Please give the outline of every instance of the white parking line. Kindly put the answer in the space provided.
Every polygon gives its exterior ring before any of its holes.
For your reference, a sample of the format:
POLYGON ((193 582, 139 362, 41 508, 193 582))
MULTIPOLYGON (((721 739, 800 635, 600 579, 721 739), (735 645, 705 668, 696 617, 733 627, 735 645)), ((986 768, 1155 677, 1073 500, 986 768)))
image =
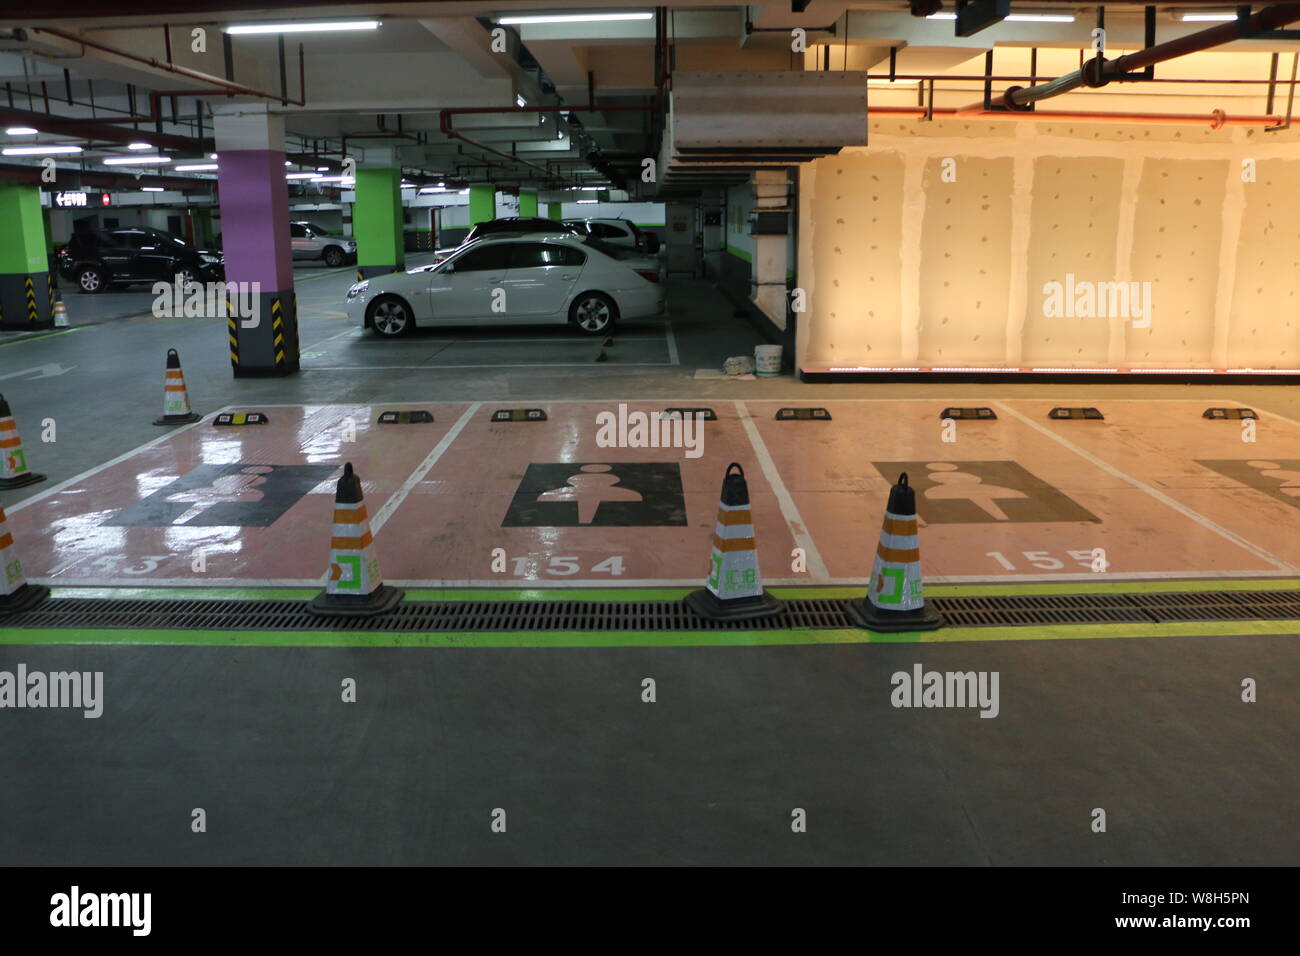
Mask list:
POLYGON ((216 410, 211 416, 202 416, 198 421, 176 428, 170 428, 157 438, 141 445, 44 490, 5 509, 10 514, 53 495, 68 487, 164 442, 173 436, 210 422, 218 414, 232 409, 234 406, 228 405, 216 410))
POLYGON ((482 402, 475 402, 469 407, 429 454, 404 482, 394 494, 388 498, 370 521, 371 532, 375 535, 411 491, 428 473, 482 406, 482 402))
POLYGON ((678 350, 674 332, 673 331, 671 321, 665 318, 665 326, 668 351, 671 365, 676 366, 680 365, 678 350))
POLYGON ((735 400, 734 404, 741 424, 747 434, 767 483, 771 487, 797 546, 803 549, 807 560, 809 580, 822 580, 829 577, 829 573, 800 515, 792 497, 782 480, 776 465, 764 443, 753 420, 750 416, 744 402, 735 400))
POLYGON ((1066 448, 1103 471, 1132 485, 1196 523, 1230 541, 1239 547, 1287 572, 1297 573, 1300 569, 1217 523, 1139 479, 1125 473, 1065 438, 1001 402, 993 402, 995 406, 1066 448))

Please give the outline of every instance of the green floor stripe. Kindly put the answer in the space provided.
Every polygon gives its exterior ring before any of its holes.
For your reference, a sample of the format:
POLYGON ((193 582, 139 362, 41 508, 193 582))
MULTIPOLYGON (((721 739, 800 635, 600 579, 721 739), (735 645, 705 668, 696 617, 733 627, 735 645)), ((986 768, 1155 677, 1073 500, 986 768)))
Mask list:
POLYGON ((557 648, 781 646, 892 643, 932 643, 1030 641, 1118 638, 1211 637, 1300 634, 1300 620, 1274 621, 1183 622, 1160 624, 1065 625, 1034 627, 946 628, 930 632, 886 634, 854 630, 795 630, 760 632, 606 632, 412 633, 253 631, 42 629, 0 631, 0 645, 96 645, 278 647, 380 647, 557 648))
MULTIPOLYGON (((1059 594, 1191 593, 1225 591, 1261 591, 1300 590, 1300 579, 1278 578, 1253 580, 1124 581, 1045 582, 1041 583, 962 585, 929 585, 925 594, 937 597, 958 597, 1059 594)), ((574 588, 406 588, 407 601, 471 601, 564 600, 619 601, 679 600, 693 589, 650 587, 640 588, 590 587, 574 588)), ((51 591, 56 598, 101 598, 155 600, 218 599, 307 600, 319 593, 319 588, 192 587, 176 588, 54 586, 51 591)), ((776 596, 789 599, 862 598, 864 586, 793 587, 774 586, 769 589, 776 596)))

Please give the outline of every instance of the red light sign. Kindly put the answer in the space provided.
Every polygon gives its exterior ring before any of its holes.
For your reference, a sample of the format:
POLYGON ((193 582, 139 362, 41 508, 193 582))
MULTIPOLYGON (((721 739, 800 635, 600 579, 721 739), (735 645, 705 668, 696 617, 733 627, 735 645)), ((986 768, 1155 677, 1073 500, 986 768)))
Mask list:
POLYGON ((101 204, 106 207, 111 205, 111 198, 109 193, 106 192, 101 194, 101 204))

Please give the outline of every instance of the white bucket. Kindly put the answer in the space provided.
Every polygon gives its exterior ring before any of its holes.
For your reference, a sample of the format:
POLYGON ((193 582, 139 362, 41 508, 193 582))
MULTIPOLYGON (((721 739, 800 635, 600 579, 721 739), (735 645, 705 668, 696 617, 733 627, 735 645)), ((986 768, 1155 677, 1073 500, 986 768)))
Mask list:
POLYGON ((775 376, 780 374, 782 362, 782 345, 759 345, 754 348, 755 364, 755 371, 758 376, 775 376))

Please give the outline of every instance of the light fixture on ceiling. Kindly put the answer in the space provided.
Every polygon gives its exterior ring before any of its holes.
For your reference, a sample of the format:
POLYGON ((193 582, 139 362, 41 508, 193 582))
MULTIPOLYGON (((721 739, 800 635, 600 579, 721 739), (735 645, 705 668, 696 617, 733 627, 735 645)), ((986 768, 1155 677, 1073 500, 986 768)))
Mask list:
POLYGON ((286 179, 313 179, 318 178, 318 172, 290 172, 292 173, 285 173, 286 179))
POLYGON ((129 144, 127 148, 135 151, 152 149, 154 148, 152 144, 145 142, 134 142, 129 144))
POLYGON ((1229 11, 1198 11, 1196 12, 1182 12, 1178 14, 1178 19, 1183 22, 1223 22, 1237 20, 1236 13, 1229 11))
POLYGON ((10 136, 22 136, 35 135, 39 132, 36 128, 16 126, 5 129, 6 134, 10 136))
POLYGON ((641 21, 653 19, 653 12, 629 12, 621 13, 571 14, 505 16, 495 20, 502 25, 536 24, 552 24, 629 21, 641 21))
POLYGON ((317 172, 328 172, 330 167, 325 166, 315 168, 317 172))
POLYGON ((580 199, 576 200, 576 204, 597 204, 599 200, 591 199, 580 199))
POLYGON ((0 153, 4 155, 36 155, 59 154, 73 154, 82 152, 82 146, 73 146, 50 145, 46 146, 6 147, 0 153))
MULTIPOLYGON (((1002 19, 1008 22, 1063 23, 1072 23, 1076 20, 1075 16, 1069 14, 1023 13, 1021 14, 1010 14, 1002 19)), ((956 20, 956 13, 942 12, 929 15, 925 19, 944 20, 956 20)))
POLYGON ((171 157, 156 155, 150 156, 113 156, 105 158, 101 161, 103 165, 130 165, 163 164, 171 162, 171 157))
POLYGON ((515 98, 516 106, 522 108, 528 105, 528 101, 521 94, 517 94, 515 98))
POLYGON ((164 192, 165 190, 163 187, 148 186, 140 188, 142 192, 164 192))
POLYGON ((444 186, 438 185, 440 186, 428 186, 422 187, 419 191, 420 194, 440 193, 446 191, 444 186))
POLYGON ((218 164, 213 163, 209 164, 190 164, 178 165, 174 167, 175 171, 189 172, 210 171, 216 171, 218 168, 218 164))
POLYGON ((224 32, 233 35, 259 35, 299 33, 371 31, 380 28, 382 21, 375 20, 357 20, 355 21, 328 21, 284 23, 261 23, 225 26, 224 32))

